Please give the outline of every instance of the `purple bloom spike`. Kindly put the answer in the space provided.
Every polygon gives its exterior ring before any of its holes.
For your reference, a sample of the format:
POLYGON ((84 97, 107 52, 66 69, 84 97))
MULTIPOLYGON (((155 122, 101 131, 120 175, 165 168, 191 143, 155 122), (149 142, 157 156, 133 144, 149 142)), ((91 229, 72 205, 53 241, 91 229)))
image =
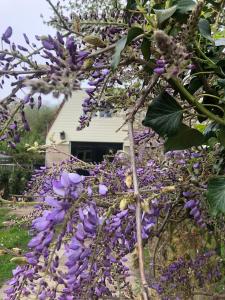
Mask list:
POLYGON ((13 33, 12 28, 10 25, 6 30, 2 36, 2 40, 7 43, 10 44, 9 38, 12 36, 12 31, 13 33))
POLYGON ((23 34, 24 38, 26 43, 29 44, 30 43, 28 38, 26 34, 24 32, 23 34))

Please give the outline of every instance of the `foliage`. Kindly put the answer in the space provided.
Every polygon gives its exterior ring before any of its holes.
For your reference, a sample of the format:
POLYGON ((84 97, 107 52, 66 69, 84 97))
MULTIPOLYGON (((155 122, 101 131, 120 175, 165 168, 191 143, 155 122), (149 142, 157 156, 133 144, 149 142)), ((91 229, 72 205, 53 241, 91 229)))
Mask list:
POLYGON ((0 144, 0 150, 12 156, 12 158, 14 163, 38 166, 44 165, 44 155, 39 153, 31 153, 26 150, 26 145, 33 145, 36 141, 40 145, 45 143, 46 134, 49 127, 54 117, 56 109, 51 107, 43 106, 41 110, 36 107, 32 108, 30 107, 26 107, 25 111, 29 124, 31 131, 21 134, 20 142, 16 148, 9 147, 5 141, 0 144))
MULTIPOLYGON (((29 236, 27 231, 28 230, 24 228, 17 225, 7 228, 3 227, 2 223, 6 221, 13 220, 14 218, 10 213, 10 209, 1 207, 0 212, 0 244, 8 249, 16 248, 20 248, 23 252, 27 250, 27 244, 29 240, 29 236)), ((0 286, 8 279, 11 277, 11 273, 14 268, 16 267, 16 264, 10 261, 13 256, 12 254, 6 254, 2 255, 1 253, 0 258, 0 286)))
POLYGON ((4 198, 8 198, 10 194, 22 194, 26 186, 27 182, 30 178, 32 170, 28 168, 15 166, 12 168, 5 169, 3 168, 0 169, 0 186, 2 193, 2 197, 4 198))
POLYGON ((149 299, 155 292, 163 299, 188 299, 203 288, 213 297, 224 296, 218 288, 224 280, 224 139, 224 82, 225 78, 224 47, 224 29, 223 0, 216 1, 196 2, 192 0, 154 1, 108 1, 102 6, 99 1, 84 1, 82 8, 81 1, 65 4, 63 0, 56 3, 47 0, 53 11, 53 17, 47 22, 59 30, 55 36, 36 36, 38 47, 24 34, 26 46, 16 45, 12 42, 13 29, 9 26, 2 36, 3 47, 0 53, 2 68, 0 75, 13 80, 16 87, 2 102, 1 139, 14 148, 19 146, 20 136, 30 129, 26 109, 27 105, 41 107, 44 95, 51 94, 55 97, 64 96, 65 100, 87 79, 86 97, 83 102, 79 130, 89 126, 96 111, 110 109, 116 112, 125 112, 130 146, 129 154, 121 152, 116 155, 112 163, 105 161, 98 165, 88 164, 73 158, 57 166, 36 171, 29 185, 29 193, 37 194, 41 203, 39 207, 44 213, 32 223, 33 237, 28 245, 30 250, 26 256, 27 264, 16 269, 7 294, 7 299, 11 299, 34 295, 40 299, 56 299, 65 300, 86 298, 95 299, 118 296, 128 299, 136 298, 132 287, 127 281, 129 267, 124 262, 125 256, 137 252, 141 283, 140 292, 143 299, 149 299), (150 244, 150 269, 144 269, 143 248, 150 244), (76 173, 78 167, 90 171, 90 176, 81 176, 76 173), (27 87, 27 94, 18 102, 18 91, 27 87), (146 114, 143 124, 146 130, 141 127, 139 116, 146 114), (38 281, 40 270, 47 276, 38 281), (65 260, 60 260, 60 251, 65 252, 65 260), (16 103, 13 110, 9 109, 11 102, 16 103), (45 64, 35 63, 41 57, 45 64), (19 75, 25 76, 20 80, 16 80, 19 75), (39 97, 36 104, 33 97, 39 97), (47 281, 54 281, 52 286, 47 281))

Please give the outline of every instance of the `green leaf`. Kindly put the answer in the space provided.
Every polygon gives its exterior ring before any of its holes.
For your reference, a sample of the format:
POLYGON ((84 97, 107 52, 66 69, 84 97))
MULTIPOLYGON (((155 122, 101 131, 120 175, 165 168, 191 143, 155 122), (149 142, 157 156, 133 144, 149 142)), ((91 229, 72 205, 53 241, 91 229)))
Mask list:
POLYGON ((127 0, 127 4, 126 9, 128 10, 132 10, 136 8, 136 1, 134 0, 127 0))
POLYGON ((218 134, 218 139, 221 145, 223 145, 225 148, 225 126, 220 126, 220 128, 218 134))
POLYGON ((129 45, 135 38, 143 33, 143 29, 139 27, 133 27, 128 31, 126 45, 129 45))
POLYGON ((177 6, 175 5, 171 7, 166 9, 154 9, 154 11, 157 17, 158 23, 160 24, 162 23, 169 18, 174 14, 177 8, 177 6))
POLYGON ((207 196, 208 201, 211 211, 214 215, 216 215, 220 212, 225 213, 225 176, 216 176, 218 177, 213 177, 209 179, 208 183, 208 187, 207 196))
POLYGON ((186 13, 193 10, 193 9, 196 5, 196 2, 193 0, 181 0, 176 2, 177 6, 177 10, 182 14, 186 13))
POLYGON ((214 41, 211 36, 211 32, 210 23, 205 19, 203 19, 201 18, 198 23, 198 28, 200 32, 201 35, 207 39, 213 42, 214 42, 214 41))
POLYGON ((213 137, 216 137, 217 136, 217 132, 219 128, 219 125, 217 123, 213 122, 209 124, 205 129, 203 133, 206 139, 207 140, 213 137))
POLYGON ((127 36, 122 37, 116 44, 115 51, 114 56, 113 54, 111 65, 111 66, 114 71, 117 67, 120 61, 121 53, 125 47, 127 45, 131 43, 133 39, 137 37, 139 35, 143 33, 143 30, 139 27, 132 27, 128 32, 127 36))
POLYGON ((120 39, 117 43, 115 48, 115 52, 112 58, 111 66, 114 71, 117 67, 120 61, 120 59, 121 53, 125 46, 127 41, 127 36, 124 36, 124 37, 120 39))
POLYGON ((189 127, 187 126, 188 125, 182 124, 179 129, 179 130, 176 135, 167 138, 164 145, 165 152, 166 152, 174 150, 182 150, 190 148, 193 146, 199 146, 203 144, 204 144, 205 138, 203 134, 197 130, 189 127))
POLYGON ((146 61, 147 59, 147 62, 150 58, 151 52, 150 54, 150 49, 151 43, 149 39, 148 38, 144 38, 141 46, 141 50, 143 55, 146 61))
POLYGON ((153 128, 159 135, 164 136, 170 136, 175 134, 178 130, 182 120, 182 108, 173 97, 164 91, 157 97, 153 101, 149 106, 144 120, 143 121, 143 125, 149 127, 153 128))
POLYGON ((202 85, 202 81, 197 77, 193 77, 190 82, 187 86, 187 88, 189 92, 189 93, 194 94, 202 85))
POLYGON ((225 79, 219 79, 218 78, 217 83, 220 87, 224 88, 224 92, 225 90, 225 79))
POLYGON ((137 4, 136 5, 136 0, 127 0, 127 3, 125 11, 125 21, 128 23, 132 15, 133 14, 129 11, 131 10, 136 10, 137 4))

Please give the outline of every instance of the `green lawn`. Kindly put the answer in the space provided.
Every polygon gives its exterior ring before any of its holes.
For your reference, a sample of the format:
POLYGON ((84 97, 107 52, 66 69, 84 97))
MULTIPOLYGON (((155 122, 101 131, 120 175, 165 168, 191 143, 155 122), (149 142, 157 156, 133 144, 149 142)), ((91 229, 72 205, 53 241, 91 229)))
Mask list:
MULTIPOLYGON (((8 227, 4 227, 1 222, 7 221, 13 218, 13 215, 9 212, 11 212, 9 208, 5 208, 0 206, 0 244, 9 249, 15 248, 17 247, 25 251, 27 245, 30 238, 28 234, 28 230, 23 226, 16 225, 14 226, 8 227)), ((12 276, 12 270, 16 267, 16 263, 11 263, 10 260, 13 256, 9 254, 4 254, 6 255, 0 255, 0 287, 2 286, 4 282, 12 276)))

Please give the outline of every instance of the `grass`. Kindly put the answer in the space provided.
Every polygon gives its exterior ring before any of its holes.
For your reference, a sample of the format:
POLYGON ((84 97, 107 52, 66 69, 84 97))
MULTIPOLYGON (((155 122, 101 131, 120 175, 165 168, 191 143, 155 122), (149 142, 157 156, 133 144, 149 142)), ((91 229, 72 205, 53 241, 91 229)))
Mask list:
MULTIPOLYGON (((15 248, 19 248, 23 251, 26 251, 26 249, 29 239, 30 239, 27 228, 23 226, 15 225, 8 227, 3 226, 2 222, 6 221, 11 220, 16 217, 9 213, 12 211, 8 208, 0 207, 0 244, 9 249, 15 248)), ((13 256, 9 254, 3 254, 5 255, 0 255, 0 288, 12 275, 12 271, 15 267, 16 269, 16 264, 11 262, 10 261, 10 260, 13 256)))

